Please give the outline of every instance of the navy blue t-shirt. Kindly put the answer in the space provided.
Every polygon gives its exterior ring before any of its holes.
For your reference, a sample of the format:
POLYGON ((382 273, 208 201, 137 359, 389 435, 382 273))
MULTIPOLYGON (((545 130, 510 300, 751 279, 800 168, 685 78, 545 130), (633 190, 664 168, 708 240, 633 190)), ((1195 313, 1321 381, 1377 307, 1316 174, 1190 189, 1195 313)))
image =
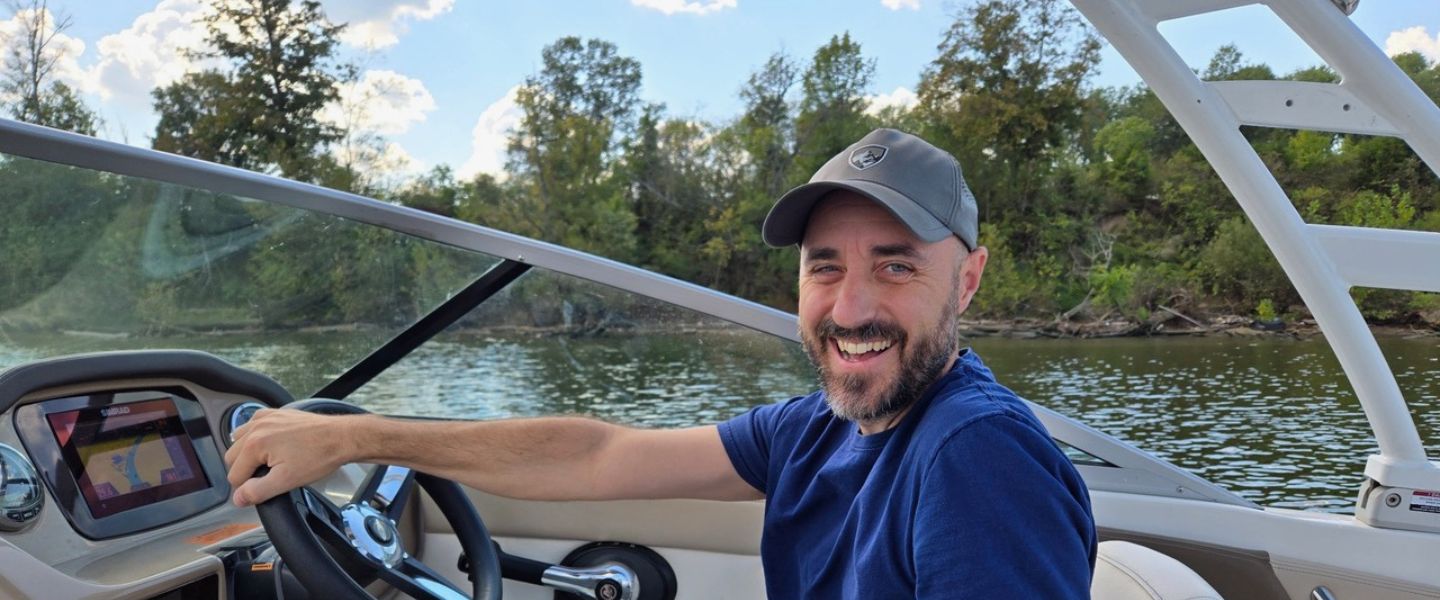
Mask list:
POLYGON ((722 442, 739 475, 767 496, 761 555, 770 599, 812 598, 880 599, 903 598, 1087 598, 1097 548, 1088 494, 1080 476, 1031 411, 1014 393, 1000 385, 974 352, 966 350, 894 429, 862 437, 855 424, 832 416, 821 392, 753 409, 719 426, 722 442))

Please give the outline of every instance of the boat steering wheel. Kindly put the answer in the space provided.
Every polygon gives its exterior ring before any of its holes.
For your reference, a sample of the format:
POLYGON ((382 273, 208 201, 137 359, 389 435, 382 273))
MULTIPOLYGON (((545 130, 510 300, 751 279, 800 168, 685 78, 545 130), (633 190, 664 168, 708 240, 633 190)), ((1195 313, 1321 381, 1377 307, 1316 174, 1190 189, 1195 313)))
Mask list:
MULTIPOLYGON (((313 596, 347 600, 375 600, 361 585, 378 578, 414 598, 425 600, 499 600, 501 596, 500 567, 495 547, 481 517, 461 487, 453 481, 393 466, 378 465, 345 506, 337 506, 323 494, 304 486, 257 505, 258 515, 277 552, 302 584, 313 596), (472 564, 473 595, 468 595, 407 552, 395 526, 417 482, 433 499, 458 536, 461 545, 472 564)), ((321 414, 367 414, 363 408, 335 400, 316 398, 294 403, 288 407, 321 414)))

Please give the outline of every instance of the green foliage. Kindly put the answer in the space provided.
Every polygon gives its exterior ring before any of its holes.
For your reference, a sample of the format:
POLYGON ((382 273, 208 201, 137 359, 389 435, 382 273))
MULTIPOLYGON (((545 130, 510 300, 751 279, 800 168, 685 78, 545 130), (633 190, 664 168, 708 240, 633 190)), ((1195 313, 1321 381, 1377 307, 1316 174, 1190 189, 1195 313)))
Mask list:
MULTIPOLYGON (((1086 134, 1089 94, 1084 87, 1099 61, 1099 41, 1074 10, 1061 0, 990 0, 963 7, 941 42, 938 57, 927 67, 918 86, 921 135, 952 154, 963 164, 965 178, 979 201, 982 222, 1000 231, 1015 259, 1026 262, 1039 276, 1063 278, 1070 274, 1066 268, 1045 266, 1065 263, 1070 250, 1084 241, 1078 226, 1095 218, 1101 195, 1077 180, 1074 161, 1079 154, 1072 142, 1086 134)), ((1041 281, 1040 286, 1055 289, 1068 288, 1067 282, 1041 281)), ((1052 306, 1059 299, 1053 297, 1043 305, 1052 306)))
POLYGON ((1051 291, 1034 271, 1011 252, 1004 240, 982 229, 979 242, 989 250, 989 257, 979 291, 974 297, 969 313, 975 316, 998 318, 1014 315, 1037 313, 1036 302, 1045 300, 1051 291))
POLYGON ((834 37, 816 51, 812 62, 801 77, 803 93, 796 122, 795 162, 791 172, 790 183, 797 185, 804 182, 830 158, 873 129, 871 119, 865 114, 866 104, 865 95, 869 90, 875 67, 875 60, 864 58, 860 44, 846 34, 834 37))
POLYGON ((521 193, 513 198, 518 205, 509 228, 516 232, 622 260, 634 260, 636 217, 616 170, 611 168, 622 138, 633 132, 641 77, 639 62, 620 55, 613 43, 567 37, 543 48, 541 72, 526 79, 517 96, 517 104, 525 113, 509 140, 509 168, 521 193))
POLYGON ((1409 194, 1394 188, 1389 196, 1367 190, 1363 190, 1350 195, 1339 205, 1336 217, 1337 224, 1390 229, 1407 229, 1415 219, 1416 211, 1410 200, 1409 194))
POLYGON ((1270 80, 1276 78, 1272 70, 1267 66, 1263 65, 1245 64, 1243 55, 1234 44, 1226 44, 1219 48, 1202 74, 1202 78, 1211 81, 1238 80, 1270 80))
POLYGON ((0 220, 0 261, 0 311, 17 307, 36 299, 59 282, 81 258, 121 204, 122 193, 110 184, 98 172, 31 160, 0 158, 0 204, 6 216, 0 220))
POLYGON ((1236 217, 1222 223, 1214 237, 1201 253, 1201 271, 1211 293, 1220 301, 1231 306, 1233 310, 1252 305, 1259 299, 1271 299, 1283 306, 1297 303, 1299 298, 1277 261, 1253 226, 1244 217, 1236 217))
POLYGON ((1337 156, 1335 152, 1336 138, 1334 134, 1312 131, 1300 131, 1291 137, 1287 145, 1287 158, 1291 166, 1298 170, 1305 172, 1318 172, 1333 166, 1337 156))
POLYGON ((1255 311, 1256 318, 1261 321, 1272 322, 1278 319, 1278 314, 1274 304, 1269 298, 1261 300, 1255 311))
POLYGON ((321 152, 343 135, 339 128, 317 118, 322 108, 338 98, 337 83, 349 74, 350 67, 336 63, 335 54, 342 26, 329 23, 315 0, 304 0, 295 5, 289 0, 238 0, 215 4, 214 12, 205 18, 208 49, 198 56, 225 60, 229 68, 192 73, 151 93, 159 117, 152 146, 157 149, 254 170, 274 170, 289 178, 318 181, 332 160, 321 152))
POLYGON ((440 165, 411 183, 397 194, 396 200, 402 205, 449 217, 456 217, 461 205, 463 189, 455 180, 452 170, 447 165, 440 165))
POLYGON ((788 97, 798 75, 798 68, 790 57, 781 52, 772 55, 762 67, 750 75, 747 82, 739 92, 746 110, 731 129, 731 138, 725 141, 737 150, 745 152, 749 159, 746 166, 753 170, 745 182, 751 191, 774 197, 788 189, 789 177, 795 158, 793 143, 795 123, 788 97))
POLYGON ((1126 210, 1145 203, 1154 190, 1150 146, 1155 137, 1155 128, 1147 121, 1141 117, 1129 116, 1109 122, 1095 136, 1094 145, 1098 159, 1094 166, 1099 185, 1109 198, 1106 211, 1126 210))
POLYGON ((1131 297, 1135 286, 1138 268, 1132 265, 1102 268, 1096 270, 1091 274, 1090 281, 1095 293, 1095 305, 1123 311, 1132 308, 1131 297))
POLYGON ((95 112, 88 108, 73 89, 61 82, 53 82, 48 90, 36 96, 24 98, 12 109, 12 116, 16 119, 54 128, 92 136, 96 134, 100 121, 95 112))
POLYGON ((683 120, 659 121, 658 111, 648 110, 640 120, 639 133, 628 147, 622 164, 629 183, 628 193, 636 215, 636 241, 641 263, 689 281, 712 283, 717 275, 707 262, 694 259, 709 236, 706 228, 710 215, 722 208, 734 192, 726 186, 727 181, 711 167, 725 158, 716 154, 717 146, 706 139, 710 132, 706 125, 683 120))

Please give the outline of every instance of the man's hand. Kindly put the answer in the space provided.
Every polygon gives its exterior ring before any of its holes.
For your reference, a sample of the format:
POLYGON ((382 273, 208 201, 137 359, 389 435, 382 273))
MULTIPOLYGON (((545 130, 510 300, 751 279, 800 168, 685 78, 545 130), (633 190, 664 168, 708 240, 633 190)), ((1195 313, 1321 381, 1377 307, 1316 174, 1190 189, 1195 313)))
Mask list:
POLYGON ((264 409, 257 412, 250 421, 235 431, 235 442, 226 453, 225 461, 229 469, 228 480, 234 490, 232 501, 238 506, 254 505, 298 487, 310 484, 330 474, 347 462, 353 462, 358 451, 350 425, 365 416, 326 416, 295 410, 264 409), (269 466, 269 474, 255 478, 255 471, 262 466, 269 466))

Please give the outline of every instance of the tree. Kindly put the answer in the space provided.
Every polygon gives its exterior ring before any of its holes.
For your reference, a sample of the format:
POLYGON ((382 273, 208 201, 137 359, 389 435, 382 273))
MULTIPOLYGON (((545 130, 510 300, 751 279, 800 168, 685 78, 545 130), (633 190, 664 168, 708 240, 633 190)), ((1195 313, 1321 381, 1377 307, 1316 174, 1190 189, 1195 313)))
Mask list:
POLYGON ((1104 126, 1085 119, 1092 107, 1085 85, 1099 60, 1099 41, 1076 12, 1060 0, 986 0, 962 9, 940 43, 938 57, 927 67, 917 88, 924 138, 955 155, 980 206, 983 243, 996 245, 991 254, 993 263, 1008 262, 1012 280, 1033 291, 1023 302, 1036 311, 1067 308, 1090 288, 1084 262, 1076 259, 1097 216, 1096 191, 1084 181, 1077 159, 1085 154, 1079 140, 1104 126))
POLYGON ((248 116, 244 100, 225 74, 214 69, 185 75, 181 80, 152 91, 153 105, 159 116, 153 145, 155 149, 250 169, 262 168, 262 157, 250 149, 258 142, 247 131, 246 123, 248 116))
POLYGON ((735 128, 739 141, 755 169, 754 182, 765 195, 774 196, 785 191, 791 166, 794 160, 793 142, 794 130, 794 119, 788 97, 798 75, 798 68, 788 55, 777 52, 768 58, 764 66, 750 75, 740 94, 745 110, 735 128))
POLYGON ((460 206, 463 189, 455 180, 452 170, 446 164, 432 168, 430 172, 413 181, 397 195, 397 199, 402 205, 449 217, 455 217, 460 206))
POLYGON ((1215 81, 1240 80, 1275 80, 1274 72, 1266 65, 1248 64, 1244 62, 1244 56, 1234 44, 1227 44, 1220 47, 1210 61, 1206 69, 1201 76, 1204 80, 1215 81))
POLYGON ((713 273, 713 285, 725 291, 793 310, 795 299, 792 271, 796 260, 793 250, 777 252, 765 247, 760 234, 760 227, 771 205, 789 186, 789 175, 795 162, 794 140, 795 121, 789 96, 800 74, 794 61, 783 53, 775 53, 750 77, 739 93, 746 110, 737 121, 717 134, 710 142, 717 160, 715 167, 727 180, 725 196, 729 201, 713 208, 705 227, 705 239, 700 253, 713 273))
POLYGON ((1108 211, 1123 210, 1144 202, 1153 192, 1151 160, 1149 146, 1156 132, 1149 122, 1139 117, 1129 116, 1111 121, 1096 134, 1094 143, 1098 156, 1094 169, 1098 182, 1109 198, 1108 211))
POLYGON ((19 21, 20 27, 4 56, 4 76, 0 83, 0 91, 11 97, 10 114, 18 120, 94 136, 98 125, 98 118, 78 97, 72 88, 55 80, 54 71, 64 54, 61 36, 73 23, 68 15, 56 14, 49 9, 47 0, 11 0, 12 19, 19 21))
POLYGON ((305 0, 294 6, 290 0, 238 0, 216 4, 215 12, 205 19, 208 49, 196 56, 228 60, 228 69, 192 73, 175 82, 152 92, 159 119, 153 146, 158 149, 255 170, 274 170, 291 179, 314 180, 321 178, 330 162, 320 151, 343 135, 339 128, 317 118, 322 107, 338 98, 337 82, 352 69, 334 58, 342 25, 330 24, 314 0, 305 0))
POLYGON ((833 37, 816 51, 812 62, 801 78, 803 92, 796 124, 796 159, 790 183, 803 183, 830 158, 860 138, 871 129, 870 119, 865 115, 866 99, 875 68, 875 60, 864 58, 859 42, 853 41, 848 33, 833 37))
POLYGON ((627 145, 623 162, 623 176, 627 182, 637 220, 636 238, 639 261, 645 266, 679 278, 707 285, 716 284, 717 274, 701 256, 700 248, 706 237, 706 228, 712 214, 732 201, 733 187, 726 185, 728 180, 719 164, 723 159, 710 139, 715 131, 706 124, 682 119, 663 120, 659 106, 651 106, 641 115, 634 138, 627 145))
MULTIPOLYGON (((28 108, 33 115, 30 121, 36 124, 91 136, 96 135, 100 121, 97 115, 83 102, 72 88, 62 82, 53 82, 45 93, 40 94, 38 103, 28 108)), ((22 110, 15 110, 12 114, 17 120, 28 120, 21 114, 22 110)))
POLYGON ((617 152, 624 137, 633 131, 641 77, 640 64, 632 58, 621 56, 614 44, 602 40, 564 37, 542 49, 542 71, 527 78, 517 95, 517 104, 525 114, 510 136, 508 167, 521 191, 518 232, 626 261, 633 256, 635 217, 620 183, 613 176, 617 152))
POLYGON ((1075 12, 1059 0, 988 0, 964 9, 939 44, 940 54, 927 69, 919 86, 920 105, 932 121, 934 141, 958 155, 988 218, 1030 213, 1042 181, 1082 118, 1084 84, 1099 61, 1100 43, 1075 12))

